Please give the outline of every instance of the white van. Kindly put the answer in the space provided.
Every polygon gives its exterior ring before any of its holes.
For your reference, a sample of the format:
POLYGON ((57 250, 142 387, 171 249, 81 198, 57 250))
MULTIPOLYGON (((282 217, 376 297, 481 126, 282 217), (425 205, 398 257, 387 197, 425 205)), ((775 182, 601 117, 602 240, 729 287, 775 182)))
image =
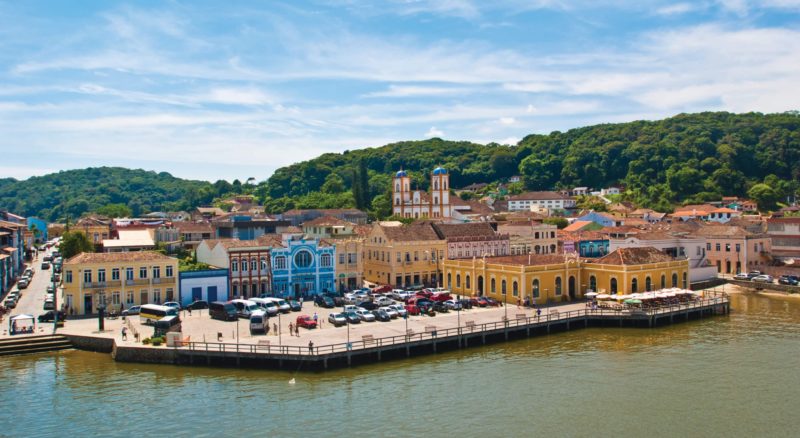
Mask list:
POLYGON ((268 297, 269 298, 265 298, 265 299, 274 303, 278 306, 278 308, 282 313, 286 313, 290 312, 291 309, 288 303, 284 300, 280 298, 268 297))
POLYGON ((237 314, 240 318, 249 318, 253 312, 259 310, 259 307, 253 301, 242 299, 235 299, 230 302, 236 308, 237 314))
POLYGON ((264 310, 257 310, 252 312, 249 319, 249 326, 251 334, 257 333, 261 333, 265 334, 269 331, 269 327, 268 318, 264 310))
POLYGON ((277 303, 275 303, 264 298, 250 298, 249 300, 253 302, 263 310, 270 316, 275 316, 278 314, 279 310, 277 303))

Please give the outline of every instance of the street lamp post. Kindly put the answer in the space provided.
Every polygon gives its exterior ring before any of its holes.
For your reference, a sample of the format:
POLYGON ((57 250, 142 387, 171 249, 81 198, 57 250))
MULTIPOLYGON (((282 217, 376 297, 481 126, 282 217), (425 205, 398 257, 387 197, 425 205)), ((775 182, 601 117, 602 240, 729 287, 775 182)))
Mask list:
POLYGON ((279 309, 278 314, 279 321, 278 326, 279 345, 283 345, 281 343, 282 322, 281 324, 281 313, 279 309))
MULTIPOLYGON (((53 310, 54 314, 53 323, 53 332, 55 335, 58 325, 59 308, 58 305, 58 292, 57 285, 55 279, 55 274, 51 277, 53 288, 53 298, 54 308, 53 310)), ((63 262, 62 265, 63 267, 63 262)), ((62 271, 63 273, 63 268, 62 271)), ((66 316, 66 311, 65 314, 66 316)))
POLYGON ((104 329, 104 311, 106 307, 105 294, 102 290, 98 294, 98 331, 103 333, 104 329))

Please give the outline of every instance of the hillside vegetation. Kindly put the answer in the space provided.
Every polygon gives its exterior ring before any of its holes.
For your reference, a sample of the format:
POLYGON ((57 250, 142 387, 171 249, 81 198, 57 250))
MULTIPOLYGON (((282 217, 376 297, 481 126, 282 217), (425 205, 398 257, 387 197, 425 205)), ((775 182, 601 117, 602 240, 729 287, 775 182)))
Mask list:
POLYGON ((800 114, 794 112, 775 114, 710 112, 694 114, 683 114, 663 120, 596 125, 543 135, 531 134, 514 146, 447 141, 438 138, 394 143, 380 147, 326 154, 279 169, 265 181, 255 185, 255 178, 243 183, 187 181, 162 173, 106 167, 67 171, 21 181, 0 178, 0 205, 22 215, 37 215, 52 220, 103 209, 117 214, 130 213, 134 215, 156 210, 179 210, 215 202, 232 193, 253 193, 264 203, 268 212, 275 213, 294 208, 365 208, 378 218, 391 214, 391 178, 398 169, 406 169, 416 188, 428 189, 430 170, 443 165, 450 173, 451 187, 462 187, 472 183, 505 181, 513 175, 522 175, 523 186, 514 189, 542 190, 586 186, 597 189, 617 184, 627 188, 622 198, 662 211, 671 211, 673 204, 712 201, 729 194, 754 198, 763 209, 770 209, 798 192, 800 175, 800 114))

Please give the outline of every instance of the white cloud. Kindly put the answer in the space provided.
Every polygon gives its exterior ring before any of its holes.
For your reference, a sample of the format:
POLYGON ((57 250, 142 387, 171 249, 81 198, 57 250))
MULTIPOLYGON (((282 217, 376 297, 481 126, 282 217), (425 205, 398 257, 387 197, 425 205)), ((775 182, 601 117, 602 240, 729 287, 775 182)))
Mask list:
POLYGON ((499 144, 512 145, 516 145, 520 140, 520 138, 516 137, 509 137, 502 140, 498 141, 499 144))
POLYGON ((660 15, 671 16, 684 14, 692 11, 696 9, 697 5, 691 5, 693 4, 682 2, 684 3, 677 3, 661 7, 656 10, 656 13, 660 15))
POLYGON ((373 92, 365 94, 364 97, 371 97, 375 98, 380 97, 402 97, 439 96, 468 93, 469 89, 462 87, 455 88, 451 87, 412 86, 411 86, 389 85, 388 89, 384 91, 373 92))
POLYGON ((502 117, 498 120, 500 124, 505 125, 511 125, 515 123, 516 122, 515 118, 511 117, 502 117))
POLYGON ((429 138, 438 137, 440 138, 444 136, 444 132, 438 129, 434 126, 432 126, 425 134, 425 138, 429 138))

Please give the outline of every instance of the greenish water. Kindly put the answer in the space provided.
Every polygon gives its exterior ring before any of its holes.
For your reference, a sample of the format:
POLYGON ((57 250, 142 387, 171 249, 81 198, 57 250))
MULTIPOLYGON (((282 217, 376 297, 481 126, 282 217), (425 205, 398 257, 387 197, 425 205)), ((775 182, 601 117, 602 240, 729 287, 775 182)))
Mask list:
POLYGON ((221 368, 186 368, 114 363, 108 355, 75 351, 0 359, 0 436, 125 436, 156 433, 183 436, 259 435, 264 436, 540 436, 796 436, 800 396, 800 300, 733 295, 733 314, 656 329, 589 329, 452 352, 316 374, 221 368), (287 384, 295 376, 296 385, 287 384))

